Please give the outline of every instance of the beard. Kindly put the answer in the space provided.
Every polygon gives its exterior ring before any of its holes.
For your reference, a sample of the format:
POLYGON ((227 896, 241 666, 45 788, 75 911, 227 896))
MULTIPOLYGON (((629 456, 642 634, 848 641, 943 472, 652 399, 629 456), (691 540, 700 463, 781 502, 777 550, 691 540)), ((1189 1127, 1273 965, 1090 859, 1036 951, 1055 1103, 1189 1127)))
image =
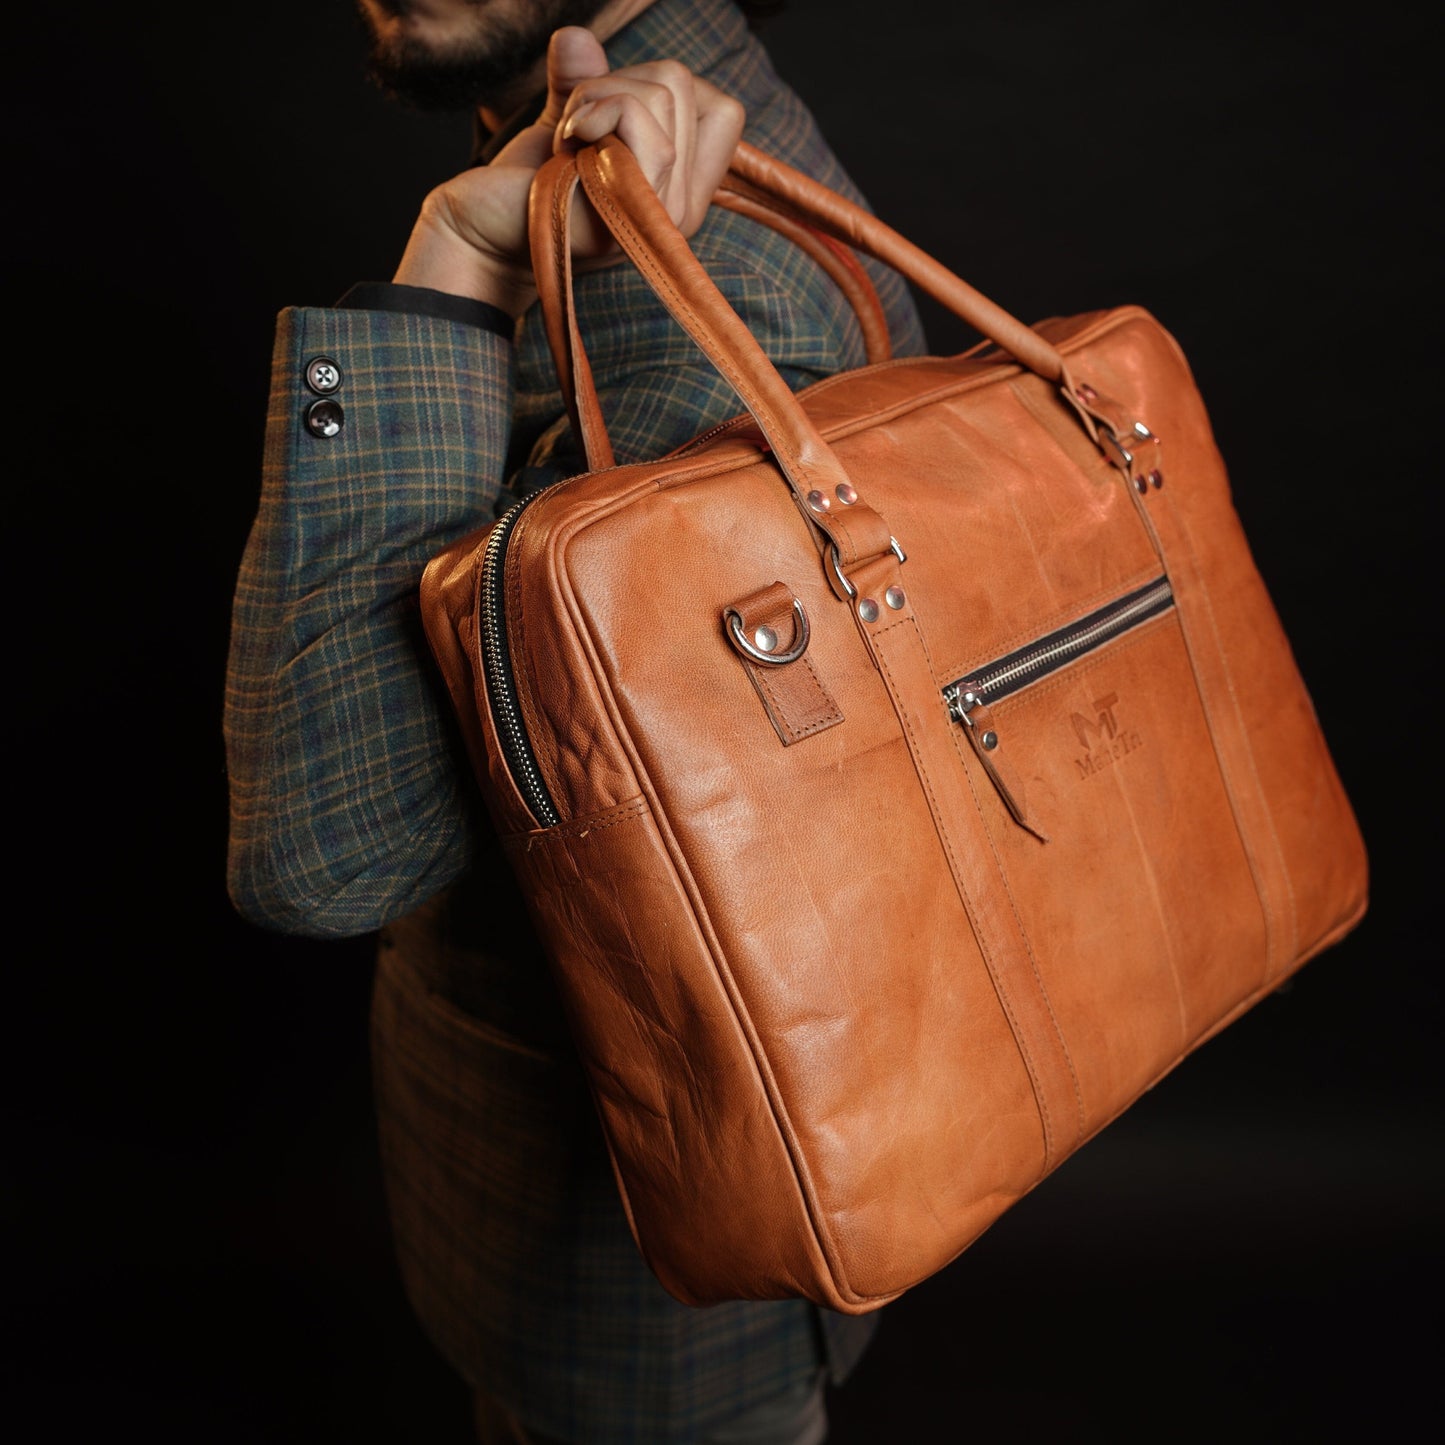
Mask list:
MULTIPOLYGON (((482 104, 505 113, 527 97, 517 91, 544 58, 551 33, 562 26, 587 24, 604 8, 606 0, 466 0, 471 10, 465 32, 444 42, 429 41, 410 34, 381 36, 372 24, 364 6, 360 10, 372 42, 367 64, 369 78, 390 98, 421 111, 472 111, 482 104)), ((379 6, 391 14, 404 17, 411 8, 411 0, 378 0, 379 6)))

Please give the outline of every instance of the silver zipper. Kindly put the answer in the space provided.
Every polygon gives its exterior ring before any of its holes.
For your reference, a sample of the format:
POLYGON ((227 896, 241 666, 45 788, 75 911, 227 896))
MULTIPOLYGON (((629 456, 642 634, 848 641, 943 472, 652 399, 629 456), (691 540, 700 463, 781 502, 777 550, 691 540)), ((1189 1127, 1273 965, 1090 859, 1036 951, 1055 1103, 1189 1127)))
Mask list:
POLYGON ((972 727, 968 713, 981 702, 992 703, 1053 672, 1174 605, 1169 579, 1163 576, 1111 604, 953 682, 943 689, 943 695, 953 719, 972 727))
POLYGON ((532 751, 518 705, 506 633, 503 604, 505 559, 508 542, 523 509, 541 493, 537 491, 513 505, 498 521, 487 538, 482 563, 479 651, 497 740, 517 789, 537 822, 545 828, 561 822, 532 751))

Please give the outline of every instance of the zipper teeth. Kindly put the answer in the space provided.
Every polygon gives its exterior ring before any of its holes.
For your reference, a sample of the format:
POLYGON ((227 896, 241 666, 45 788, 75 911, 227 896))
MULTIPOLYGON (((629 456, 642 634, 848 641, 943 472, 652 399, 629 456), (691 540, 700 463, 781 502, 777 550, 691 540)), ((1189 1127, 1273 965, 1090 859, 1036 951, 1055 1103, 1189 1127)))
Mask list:
POLYGON ((482 615, 479 643, 493 717, 502 749, 519 790, 539 823, 550 827, 560 822, 527 741, 525 731, 515 699, 515 686, 508 659, 502 612, 503 566, 507 543, 521 512, 540 492, 518 501, 502 515, 488 539, 482 560, 485 603, 482 615))
POLYGON ((1128 629, 1150 612, 1161 610, 1173 597, 1168 578, 1162 578, 1142 592, 1128 598, 1105 615, 1006 662, 1002 665, 994 664, 970 678, 959 680, 969 682, 974 691, 987 696, 1015 690, 1022 680, 1032 674, 1051 671, 1128 629))
POLYGON ((743 414, 717 424, 690 440, 671 455, 680 458, 687 455, 723 433, 750 419, 747 415, 743 414))

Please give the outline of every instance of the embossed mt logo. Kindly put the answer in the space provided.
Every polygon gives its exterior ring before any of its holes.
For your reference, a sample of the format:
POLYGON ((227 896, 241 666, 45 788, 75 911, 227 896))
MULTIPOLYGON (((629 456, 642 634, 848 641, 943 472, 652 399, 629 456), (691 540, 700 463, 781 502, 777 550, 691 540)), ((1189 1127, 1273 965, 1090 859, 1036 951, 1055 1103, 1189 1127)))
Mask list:
POLYGON ((1091 705, 1098 719, 1094 721, 1079 713, 1072 713, 1070 719, 1080 744, 1087 752, 1091 750, 1091 736, 1100 741, 1110 741, 1118 735, 1118 727, 1114 712, 1118 699, 1117 693, 1110 693, 1099 699, 1094 700, 1091 705))
POLYGON ((1136 729, 1121 729, 1116 714, 1120 697, 1112 692, 1092 701, 1093 718, 1077 712, 1070 713, 1070 722, 1080 745, 1085 749, 1084 756, 1074 759, 1081 779, 1090 777, 1107 768, 1143 745, 1143 738, 1136 729))

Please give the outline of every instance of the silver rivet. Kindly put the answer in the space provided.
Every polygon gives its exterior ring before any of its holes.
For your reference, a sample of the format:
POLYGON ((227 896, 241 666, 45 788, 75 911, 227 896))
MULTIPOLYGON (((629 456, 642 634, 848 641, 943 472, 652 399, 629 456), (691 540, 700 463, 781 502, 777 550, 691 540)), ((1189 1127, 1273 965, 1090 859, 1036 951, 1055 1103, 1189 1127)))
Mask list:
POLYGON ((770 653, 776 649, 778 641, 777 633, 771 628, 765 625, 757 628, 754 635, 754 644, 761 652, 770 653))
POLYGON ((858 605, 858 611, 861 618, 866 622, 870 623, 875 621, 879 615, 879 609, 876 601, 870 598, 863 598, 858 605))
POLYGON ((992 731, 985 731, 980 738, 980 744, 986 750, 993 750, 997 745, 998 741, 997 734, 992 731))
POLYGON ((1153 434, 1147 426, 1140 421, 1136 421, 1133 425, 1133 429, 1137 437, 1143 440, 1153 440, 1153 434))
POLYGON ((830 499, 820 491, 812 490, 807 495, 807 503, 812 510, 819 513, 826 512, 831 504, 830 499))
POLYGON ((885 601, 892 610, 899 610, 904 607, 906 599, 903 589, 897 586, 890 586, 885 593, 885 601))
POLYGON ((855 489, 848 483, 837 484, 835 490, 838 500, 844 505, 853 505, 857 500, 858 495, 855 489))

